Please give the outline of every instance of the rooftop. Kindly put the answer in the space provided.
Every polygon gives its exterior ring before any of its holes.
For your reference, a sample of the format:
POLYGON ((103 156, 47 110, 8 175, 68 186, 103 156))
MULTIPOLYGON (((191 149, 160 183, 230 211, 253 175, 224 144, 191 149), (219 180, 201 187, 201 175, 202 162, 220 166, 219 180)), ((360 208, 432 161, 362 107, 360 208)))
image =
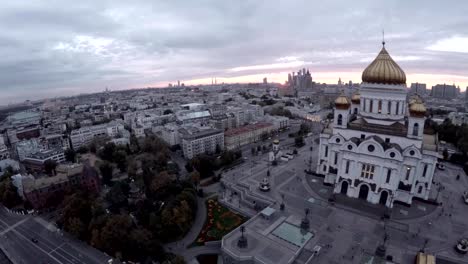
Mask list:
POLYGON ((251 124, 237 128, 231 129, 225 132, 225 136, 232 136, 260 129, 272 126, 272 124, 271 123, 261 122, 260 123, 252 124, 251 124))

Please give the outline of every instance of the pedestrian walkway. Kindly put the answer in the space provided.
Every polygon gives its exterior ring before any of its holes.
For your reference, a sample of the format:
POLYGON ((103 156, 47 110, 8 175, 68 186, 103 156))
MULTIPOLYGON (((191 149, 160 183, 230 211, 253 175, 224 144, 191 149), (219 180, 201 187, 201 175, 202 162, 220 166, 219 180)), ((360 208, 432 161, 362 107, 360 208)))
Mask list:
MULTIPOLYGON (((340 194, 334 194, 335 201, 335 205, 343 209, 348 209, 367 216, 375 218, 379 218, 383 217, 385 213, 388 213, 388 209, 382 205, 369 203, 360 199, 347 197, 346 195, 340 194)), ((430 215, 436 211, 437 206, 433 204, 417 200, 414 200, 411 206, 395 203, 393 208, 391 211, 391 219, 396 220, 408 220, 420 218, 430 215)), ((313 192, 313 194, 324 200, 328 200, 332 195, 333 186, 324 185, 323 181, 323 177, 312 175, 305 175, 307 184, 313 192)))

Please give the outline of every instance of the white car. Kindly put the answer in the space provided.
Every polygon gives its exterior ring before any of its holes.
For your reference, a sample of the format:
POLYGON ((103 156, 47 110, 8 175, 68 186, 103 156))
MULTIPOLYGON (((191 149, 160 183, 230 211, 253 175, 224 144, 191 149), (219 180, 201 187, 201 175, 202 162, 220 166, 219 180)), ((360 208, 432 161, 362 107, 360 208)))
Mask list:
POLYGON ((468 204, 468 191, 466 191, 464 192, 462 197, 464 202, 467 204, 468 204))

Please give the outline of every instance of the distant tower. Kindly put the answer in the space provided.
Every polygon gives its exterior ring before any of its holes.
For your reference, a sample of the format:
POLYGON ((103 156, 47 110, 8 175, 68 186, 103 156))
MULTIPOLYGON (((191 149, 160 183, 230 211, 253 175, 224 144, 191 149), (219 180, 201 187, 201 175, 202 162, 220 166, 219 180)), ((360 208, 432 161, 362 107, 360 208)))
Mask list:
POLYGON ((263 80, 263 84, 267 84, 267 77, 264 77, 263 80))
POLYGON ((178 85, 176 86, 180 87, 180 80, 178 80, 178 85))
POLYGON ((341 78, 339 78, 338 83, 339 86, 343 85, 342 84, 341 78))

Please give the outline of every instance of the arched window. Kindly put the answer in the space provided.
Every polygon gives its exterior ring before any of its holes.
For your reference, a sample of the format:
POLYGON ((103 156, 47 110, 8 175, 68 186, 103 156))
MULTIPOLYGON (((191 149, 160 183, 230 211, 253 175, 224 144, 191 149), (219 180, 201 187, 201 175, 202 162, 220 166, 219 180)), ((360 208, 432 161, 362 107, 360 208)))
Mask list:
POLYGON ((354 114, 356 114, 357 116, 358 111, 357 107, 355 108, 354 109, 354 114))
POLYGON ((413 134, 412 132, 413 136, 418 136, 419 130, 419 124, 417 123, 415 123, 413 127, 413 134))
POLYGON ((378 102, 378 112, 379 114, 382 113, 382 102, 380 99, 378 102))
POLYGON ((423 187, 421 186, 419 186, 418 191, 419 194, 423 193, 422 192, 423 187))
POLYGON ((325 146, 325 150, 324 157, 327 157, 328 155, 328 146, 325 146))
POLYGON ((391 114, 391 101, 388 101, 388 109, 387 107, 388 114, 391 114))
POLYGON ((339 114, 337 118, 337 125, 342 125, 342 120, 343 118, 341 114, 339 114))
POLYGON ((398 116, 399 112, 399 102, 397 102, 396 105, 396 110, 395 112, 398 116))
POLYGON ((373 110, 373 100, 370 100, 370 108, 369 112, 371 112, 372 114, 373 110))

